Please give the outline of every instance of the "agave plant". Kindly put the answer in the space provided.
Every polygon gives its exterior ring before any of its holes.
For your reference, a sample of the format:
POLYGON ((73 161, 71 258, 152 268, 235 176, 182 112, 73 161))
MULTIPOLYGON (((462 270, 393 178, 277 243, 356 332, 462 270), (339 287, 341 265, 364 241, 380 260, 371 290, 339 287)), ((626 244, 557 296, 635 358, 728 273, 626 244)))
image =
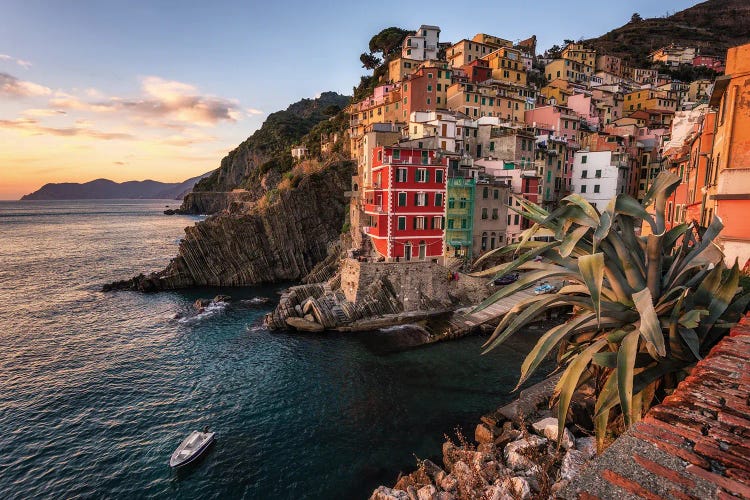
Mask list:
POLYGON ((534 223, 524 234, 520 242, 487 254, 474 265, 490 257, 513 253, 516 260, 473 274, 498 278, 517 269, 528 271, 521 279, 497 292, 477 306, 479 310, 540 280, 557 280, 564 284, 556 293, 531 297, 516 304, 502 319, 484 346, 485 352, 494 348, 551 308, 572 306, 573 314, 568 321, 552 328, 542 336, 523 362, 517 388, 522 385, 557 346, 562 375, 555 388, 552 401, 558 402, 559 437, 562 433, 573 392, 583 384, 593 380, 597 389, 594 421, 597 440, 601 449, 611 413, 621 412, 626 427, 640 419, 658 392, 669 392, 740 317, 750 301, 750 294, 738 295, 739 268, 736 262, 730 270, 726 268, 722 254, 713 241, 724 226, 716 216, 707 229, 691 224, 680 224, 666 231, 665 216, 666 201, 680 183, 680 178, 667 172, 661 172, 641 204, 626 194, 617 195, 601 213, 579 195, 573 194, 563 199, 559 207, 551 213, 520 197, 519 213, 534 223), (648 235, 640 235, 642 225, 648 235))

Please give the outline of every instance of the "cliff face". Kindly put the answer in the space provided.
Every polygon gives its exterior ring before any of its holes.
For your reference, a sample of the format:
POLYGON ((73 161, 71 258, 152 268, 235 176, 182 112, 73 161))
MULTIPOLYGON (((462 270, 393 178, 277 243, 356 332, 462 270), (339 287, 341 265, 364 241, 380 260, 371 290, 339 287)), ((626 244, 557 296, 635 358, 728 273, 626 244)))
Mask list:
MULTIPOLYGON (((244 201, 254 201, 260 198, 280 180, 282 174, 290 170, 294 166, 290 151, 293 145, 305 140, 306 136, 329 121, 343 107, 348 103, 349 97, 332 92, 325 92, 315 99, 304 99, 290 105, 287 109, 270 114, 260 128, 222 159, 220 167, 209 176, 197 183, 193 189, 193 196, 186 197, 180 211, 184 213, 216 213, 229 207, 233 199, 222 200, 221 193, 228 193, 237 188, 242 188, 248 192, 244 201), (210 193, 206 197, 198 193, 210 193)), ((320 142, 320 133, 315 133, 306 138, 319 146, 320 142)), ((345 131, 349 121, 342 116, 343 124, 341 128, 345 131)))
POLYGON ((326 258, 329 245, 339 239, 347 208, 347 201, 342 194, 350 185, 355 166, 352 162, 337 162, 320 171, 302 177, 294 188, 275 190, 259 204, 236 203, 231 205, 229 210, 186 229, 186 235, 180 245, 179 254, 164 271, 146 276, 142 275, 106 286, 104 290, 119 289, 154 291, 204 285, 229 286, 247 285, 300 279, 312 270, 315 265, 326 258))

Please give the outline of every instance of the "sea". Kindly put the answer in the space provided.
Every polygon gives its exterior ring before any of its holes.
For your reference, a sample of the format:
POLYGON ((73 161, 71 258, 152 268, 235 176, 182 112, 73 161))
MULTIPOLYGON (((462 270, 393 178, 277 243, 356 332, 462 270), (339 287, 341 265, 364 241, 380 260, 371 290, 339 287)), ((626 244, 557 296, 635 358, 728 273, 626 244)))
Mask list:
POLYGON ((204 288, 151 294, 100 291, 104 283, 163 268, 176 253, 185 228, 198 222, 200 217, 161 214, 174 200, 0 202, 0 499, 53 498, 141 498, 366 499, 378 484, 393 485, 400 472, 412 472, 419 458, 439 461, 445 435, 455 436, 457 428, 471 439, 479 416, 511 400, 523 357, 539 336, 532 331, 522 332, 501 348, 481 356, 482 336, 398 351, 380 345, 378 332, 355 334, 302 334, 268 331, 262 326, 263 315, 273 308, 284 285, 233 288, 204 288), (183 470, 171 470, 168 457, 189 432, 207 427, 216 434, 216 441, 200 461, 183 470), (197 312, 192 304, 199 298, 211 298, 218 294, 230 295, 233 301, 197 312))

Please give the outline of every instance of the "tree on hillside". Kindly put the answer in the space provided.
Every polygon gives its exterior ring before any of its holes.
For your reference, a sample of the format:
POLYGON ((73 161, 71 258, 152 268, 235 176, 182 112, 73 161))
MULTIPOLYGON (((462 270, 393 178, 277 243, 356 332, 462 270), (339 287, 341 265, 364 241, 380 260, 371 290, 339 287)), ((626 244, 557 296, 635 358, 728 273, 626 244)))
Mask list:
POLYGON ((382 63, 381 59, 375 56, 370 53, 362 53, 360 56, 360 61, 362 62, 362 66, 367 69, 372 70, 378 67, 382 63))
POLYGON ((639 13, 635 13, 631 16, 630 23, 638 23, 642 21, 643 20, 639 13))

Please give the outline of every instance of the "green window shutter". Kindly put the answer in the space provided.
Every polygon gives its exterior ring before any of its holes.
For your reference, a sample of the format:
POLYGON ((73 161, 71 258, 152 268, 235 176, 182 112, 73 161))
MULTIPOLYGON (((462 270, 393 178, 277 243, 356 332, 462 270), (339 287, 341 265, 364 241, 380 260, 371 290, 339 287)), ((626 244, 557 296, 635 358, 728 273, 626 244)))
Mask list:
POLYGON ((414 196, 414 205, 417 206, 418 206, 419 201, 419 197, 417 193, 415 193, 414 196))
POLYGON ((429 174, 429 170, 425 170, 425 182, 429 182, 430 175, 429 174))
POLYGON ((417 217, 413 217, 413 229, 417 229, 417 217))

